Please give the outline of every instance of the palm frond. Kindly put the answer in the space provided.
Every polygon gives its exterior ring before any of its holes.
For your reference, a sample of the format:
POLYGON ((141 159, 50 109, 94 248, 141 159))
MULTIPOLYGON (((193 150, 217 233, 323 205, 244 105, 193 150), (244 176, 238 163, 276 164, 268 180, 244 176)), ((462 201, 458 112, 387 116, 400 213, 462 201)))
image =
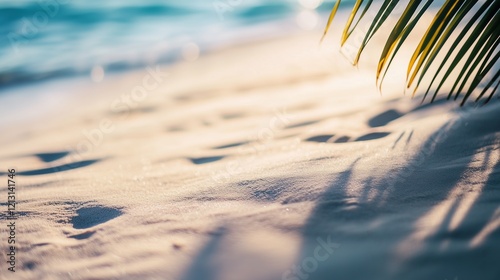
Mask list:
MULTIPOLYGON (((470 0, 447 0, 442 2, 415 49, 409 61, 406 76, 406 85, 408 89, 413 88, 413 96, 417 92, 426 77, 430 80, 423 96, 423 102, 430 93, 433 102, 445 83, 449 81, 453 84, 448 94, 448 99, 452 98, 457 99, 462 96, 461 106, 476 92, 480 92, 477 96, 476 101, 483 100, 487 102, 497 93, 500 83, 499 57, 500 31, 500 0, 486 0, 482 1, 470 0)), ((395 57, 408 37, 413 33, 417 24, 421 23, 424 14, 432 8, 433 0, 424 1, 420 0, 410 1, 405 4, 398 0, 384 0, 376 13, 372 13, 373 18, 363 38, 353 61, 354 65, 358 64, 360 57, 368 43, 393 13, 397 5, 405 5, 403 11, 397 20, 387 38, 380 56, 376 72, 377 83, 381 88, 384 79, 395 57)), ((373 6, 373 0, 357 0, 353 5, 352 10, 343 30, 341 40, 341 47, 345 44, 358 26, 362 19, 366 17, 373 6)), ((341 2, 338 0, 333 8, 325 29, 324 36, 328 33, 341 2)))

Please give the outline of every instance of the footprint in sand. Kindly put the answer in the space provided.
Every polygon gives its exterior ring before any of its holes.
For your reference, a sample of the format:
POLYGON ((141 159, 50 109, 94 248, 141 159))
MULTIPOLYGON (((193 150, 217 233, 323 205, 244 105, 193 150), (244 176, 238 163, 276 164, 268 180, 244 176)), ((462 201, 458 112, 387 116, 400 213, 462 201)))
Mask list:
POLYGON ((342 136, 338 138, 333 142, 336 143, 345 143, 349 141, 350 139, 350 137, 348 136, 342 136))
MULTIPOLYGON (((17 172, 18 175, 30 176, 41 175, 49 174, 70 170, 80 168, 91 165, 99 161, 98 159, 94 160, 89 160, 76 162, 57 166, 46 168, 32 170, 24 171, 17 172)), ((1 173, 0 171, 0 175, 4 175, 7 173, 1 173)))
MULTIPOLYGON (((306 139, 306 141, 314 142, 333 143, 359 142, 368 141, 384 138, 392 133, 386 132, 373 132, 356 138, 351 141, 349 136, 341 136, 335 139, 334 135, 320 135, 311 137, 306 139)), ((386 126, 387 124, 404 116, 407 113, 402 113, 394 109, 390 109, 373 117, 368 120, 368 125, 373 128, 386 126)), ((446 98, 436 100, 432 103, 430 103, 418 106, 412 109, 409 113, 427 109, 442 103, 446 102, 446 98)), ((411 131, 407 137, 406 144, 410 143, 413 133, 411 131)), ((403 135, 400 135, 396 141, 395 146, 399 141, 403 135)))
POLYGON ((47 163, 59 160, 70 154, 70 152, 66 151, 60 151, 56 152, 46 152, 31 154, 17 156, 13 156, 7 157, 5 157, 9 159, 14 158, 18 158, 35 157, 39 159, 41 161, 47 163))
POLYGON ((390 109, 380 114, 375 116, 368 120, 368 125, 371 127, 381 127, 386 125, 393 121, 402 117, 407 113, 410 113, 431 108, 437 105, 445 103, 448 100, 445 98, 440 98, 431 103, 426 103, 415 107, 411 110, 409 112, 403 113, 393 109, 390 109))
MULTIPOLYGON (((84 167, 89 166, 101 160, 99 159, 93 159, 91 160, 87 160, 58 165, 44 168, 29 170, 21 170, 17 172, 18 175, 29 176, 42 175, 56 173, 84 167)), ((61 159, 65 157, 71 153, 67 151, 58 151, 60 152, 42 153, 38 153, 29 155, 21 156, 19 157, 37 157, 41 161, 45 163, 51 163, 61 159)), ((0 172, 0 176, 6 175, 8 173, 0 172)))
POLYGON ((213 157, 209 157, 193 158, 189 158, 190 161, 195 164, 198 165, 210 163, 218 161, 224 158, 224 156, 215 156, 213 157))
POLYGON ((317 135, 319 136, 314 136, 306 139, 304 140, 311 142, 318 142, 320 143, 331 142, 330 139, 334 139, 332 138, 336 135, 317 135))
MULTIPOLYGON (((343 135, 336 136, 333 134, 326 134, 309 137, 305 141, 313 142, 326 143, 339 143, 358 142, 369 141, 383 138, 391 134, 390 132, 372 132, 353 139, 351 136, 343 135)), ((405 115, 393 109, 391 109, 375 116, 368 120, 368 125, 373 128, 378 127, 382 127, 399 118, 405 115)), ((305 123, 302 125, 307 125, 310 123, 305 123)))
POLYGON ((390 109, 378 115, 373 117, 368 121, 368 125, 371 127, 380 127, 384 126, 393 121, 403 116, 404 115, 397 111, 396 110, 390 109))
MULTIPOLYGON (((77 215, 72 218, 71 222, 75 229, 85 229, 90 228, 95 226, 109 221, 122 215, 123 213, 118 209, 108 207, 100 206, 93 206, 91 207, 86 207, 78 209, 76 212, 77 215)), ((95 233, 88 232, 81 234, 72 236, 72 238, 81 239, 88 238, 95 233)))
POLYGON ((382 138, 387 136, 391 134, 387 132, 376 132, 374 133, 370 133, 357 138, 354 140, 355 142, 366 141, 374 140, 382 138))
POLYGON ((38 153, 33 155, 33 156, 38 157, 41 161, 46 162, 46 163, 55 161, 60 159, 63 158, 69 154, 69 152, 65 151, 60 151, 62 152, 46 153, 38 153))

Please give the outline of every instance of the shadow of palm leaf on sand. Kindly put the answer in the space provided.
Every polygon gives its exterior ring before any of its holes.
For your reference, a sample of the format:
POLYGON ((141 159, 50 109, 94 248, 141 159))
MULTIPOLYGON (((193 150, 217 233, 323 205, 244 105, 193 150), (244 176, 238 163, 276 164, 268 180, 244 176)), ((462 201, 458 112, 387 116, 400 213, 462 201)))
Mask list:
MULTIPOLYGON (((401 166, 383 169, 386 175, 377 174, 371 160, 384 161, 384 157, 366 158, 352 158, 342 172, 328 175, 325 181, 326 188, 307 188, 309 181, 300 177, 265 179, 265 183, 254 181, 242 181, 237 185, 247 190, 250 198, 263 203, 277 203, 292 207, 295 202, 313 201, 315 205, 301 228, 281 226, 281 230, 293 232, 298 231, 301 236, 299 253, 290 269, 272 279, 312 279, 316 280, 345 279, 494 279, 500 274, 500 268, 493 263, 500 257, 500 190, 500 125, 498 121, 500 104, 490 104, 489 108, 483 108, 458 117, 439 128, 420 145, 417 152, 401 166), (319 239, 340 245, 323 261, 318 261, 313 270, 304 266, 304 261, 314 257, 319 239), (294 269, 301 269, 300 274, 294 269)), ((182 279, 217 279, 223 267, 231 266, 230 262, 214 265, 210 262, 221 255, 222 235, 214 235, 185 272, 182 279)), ((406 149, 411 139, 420 135, 418 131, 411 130, 394 140, 406 149)), ((406 155, 398 153, 390 143, 387 157, 406 155)))
MULTIPOLYGON (((355 166, 336 176, 319 200, 303 228, 302 248, 296 262, 300 265, 303 260, 314 255, 315 242, 317 238, 330 238, 341 245, 340 249, 313 271, 307 272, 308 279, 364 279, 369 275, 371 279, 455 279, 495 279, 500 273, 500 268, 493 262, 500 258, 500 233, 498 224, 500 194, 498 187, 500 179, 499 146, 500 124, 498 120, 498 110, 490 109, 466 116, 453 124, 444 126, 446 137, 435 137, 443 132, 438 131, 425 142, 420 151, 428 156, 415 158, 399 171, 398 180, 392 185, 385 180, 365 179, 360 186, 352 172, 355 166), (357 190, 357 195, 353 197, 353 190, 357 190)), ((294 275, 300 279, 306 279, 298 275, 294 275)))
POLYGON ((219 227, 214 234, 211 235, 210 239, 202 249, 198 253, 195 259, 189 266, 183 276, 181 280, 196 280, 200 279, 211 280, 216 280, 217 278, 216 272, 217 270, 211 262, 212 257, 216 254, 222 240, 226 231, 224 227, 219 227))

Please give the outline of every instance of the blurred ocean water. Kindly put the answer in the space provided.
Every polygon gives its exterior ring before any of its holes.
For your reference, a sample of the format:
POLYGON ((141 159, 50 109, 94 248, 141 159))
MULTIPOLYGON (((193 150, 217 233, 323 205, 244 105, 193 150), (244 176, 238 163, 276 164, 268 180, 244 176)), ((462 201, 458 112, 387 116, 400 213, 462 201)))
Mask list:
POLYGON ((278 34, 288 30, 322 28, 324 16, 332 7, 334 1, 310 0, 192 0, 188 1, 166 0, 20 0, 14 1, 0 0, 0 87, 65 76, 80 75, 88 75, 97 79, 105 73, 139 67, 159 63, 167 63, 181 59, 194 60, 200 52, 223 45, 234 44, 260 36, 278 34))

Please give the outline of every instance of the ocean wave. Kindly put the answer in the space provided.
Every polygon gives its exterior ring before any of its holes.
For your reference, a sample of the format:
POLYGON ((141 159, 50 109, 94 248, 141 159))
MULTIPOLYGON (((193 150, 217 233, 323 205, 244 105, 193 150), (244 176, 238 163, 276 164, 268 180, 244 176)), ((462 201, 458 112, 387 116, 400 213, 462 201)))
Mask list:
MULTIPOLYGON (((303 8, 297 1, 273 0, 269 1, 249 0, 236 1, 218 0, 213 1, 195 0, 189 2, 148 0, 144 1, 121 1, 115 0, 101 1, 67 0, 52 0, 40 1, 31 0, 0 3, 0 35, 5 43, 0 45, 0 87, 64 76, 88 74, 92 68, 98 65, 109 71, 128 69, 154 63, 174 61, 179 54, 183 45, 190 42, 196 43, 203 50, 206 45, 215 45, 225 37, 225 43, 230 40, 237 43, 245 34, 244 29, 293 16, 303 8), (207 34, 220 34, 216 37, 210 36, 207 40, 207 34), (229 40, 226 34, 234 34, 229 40)), ((316 10, 320 12, 327 12, 332 6, 331 1, 324 1, 316 10)))

